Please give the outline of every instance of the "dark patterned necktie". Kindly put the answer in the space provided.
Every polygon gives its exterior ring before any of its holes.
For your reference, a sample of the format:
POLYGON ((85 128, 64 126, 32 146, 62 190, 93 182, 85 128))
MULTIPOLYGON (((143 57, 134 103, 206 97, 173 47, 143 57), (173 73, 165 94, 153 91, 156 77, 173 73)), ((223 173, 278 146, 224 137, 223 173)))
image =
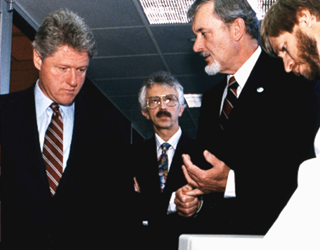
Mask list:
POLYGON ((231 112, 235 106, 238 99, 237 96, 237 89, 239 85, 236 81, 234 77, 232 77, 229 79, 228 86, 227 95, 224 101, 224 103, 222 111, 220 117, 220 125, 222 129, 225 129, 226 126, 231 112))
POLYGON ((171 145, 167 143, 163 143, 161 146, 162 152, 158 160, 159 172, 160 182, 161 192, 163 192, 168 174, 168 160, 167 151, 170 146, 171 145))
POLYGON ((49 106, 52 108, 53 112, 51 121, 46 132, 43 149, 43 158, 45 163, 47 176, 48 178, 51 195, 55 195, 56 190, 62 175, 63 169, 63 125, 62 116, 59 110, 59 104, 53 103, 49 106))

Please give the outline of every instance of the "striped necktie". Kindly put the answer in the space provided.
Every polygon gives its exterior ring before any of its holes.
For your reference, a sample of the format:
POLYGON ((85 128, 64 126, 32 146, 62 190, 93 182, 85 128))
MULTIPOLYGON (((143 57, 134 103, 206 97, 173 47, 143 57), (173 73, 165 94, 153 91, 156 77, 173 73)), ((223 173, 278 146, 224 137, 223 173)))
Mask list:
POLYGON ((59 110, 59 105, 55 103, 51 103, 50 107, 53 111, 51 121, 46 132, 43 149, 43 153, 42 155, 45 163, 47 176, 48 178, 49 186, 52 196, 55 195, 56 190, 62 175, 63 167, 63 125, 62 116, 59 110))
POLYGON ((233 76, 229 79, 228 86, 227 95, 224 101, 224 103, 222 111, 220 117, 220 125, 222 129, 225 129, 227 125, 228 120, 231 113, 231 112, 235 106, 238 99, 237 96, 237 89, 239 85, 236 81, 234 77, 233 76))
POLYGON ((167 151, 168 149, 171 145, 167 143, 163 143, 161 146, 162 152, 158 160, 159 172, 160 182, 161 192, 163 192, 168 174, 168 160, 167 151))

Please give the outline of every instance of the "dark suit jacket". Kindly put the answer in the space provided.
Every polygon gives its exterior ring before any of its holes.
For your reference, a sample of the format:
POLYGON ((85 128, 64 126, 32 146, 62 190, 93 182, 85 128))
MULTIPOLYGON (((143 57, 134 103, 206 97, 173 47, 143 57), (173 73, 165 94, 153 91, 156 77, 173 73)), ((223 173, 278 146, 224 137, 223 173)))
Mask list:
POLYGON ((157 159, 156 144, 155 136, 148 140, 137 145, 133 145, 131 153, 133 154, 134 162, 132 171, 138 182, 141 190, 142 220, 148 221, 148 225, 143 232, 145 236, 144 239, 147 243, 146 245, 148 249, 156 247, 168 249, 178 249, 178 238, 180 234, 187 231, 186 227, 189 223, 189 221, 175 214, 167 215, 167 210, 172 193, 187 183, 182 170, 183 161, 182 160, 182 154, 190 154, 193 148, 194 140, 189 137, 183 132, 179 141, 174 155, 172 161, 164 191, 162 194, 160 188, 160 183, 157 159), (163 239, 159 243, 159 235, 163 235, 163 239))
POLYGON ((15 244, 26 246, 32 245, 33 249, 46 249, 50 246, 59 249, 67 248, 72 249, 89 248, 103 240, 103 244, 109 244, 118 238, 127 236, 126 229, 130 227, 129 216, 132 204, 130 200, 133 192, 133 186, 122 164, 123 154, 125 147, 123 135, 124 123, 117 110, 112 106, 107 106, 102 109, 86 96, 86 92, 82 89, 75 101, 75 121, 70 153, 67 165, 54 197, 50 195, 44 164, 40 150, 36 119, 34 95, 34 85, 32 87, 24 91, 1 96, 1 130, 2 164, 2 242, 14 249, 15 244))
POLYGON ((224 199, 222 194, 215 194, 205 198, 203 211, 198 215, 201 231, 205 233, 256 234, 265 234, 276 218, 296 188, 297 172, 300 163, 314 154, 312 146, 314 136, 319 125, 319 89, 319 85, 285 72, 282 61, 277 58, 273 58, 262 52, 229 118, 228 126, 223 132, 219 125, 219 116, 222 94, 226 85, 226 79, 221 82, 206 92, 203 98, 200 114, 197 138, 197 145, 200 150, 193 158, 195 164, 203 168, 211 168, 204 161, 202 154, 203 150, 208 150, 234 170, 236 187, 236 198, 224 199))

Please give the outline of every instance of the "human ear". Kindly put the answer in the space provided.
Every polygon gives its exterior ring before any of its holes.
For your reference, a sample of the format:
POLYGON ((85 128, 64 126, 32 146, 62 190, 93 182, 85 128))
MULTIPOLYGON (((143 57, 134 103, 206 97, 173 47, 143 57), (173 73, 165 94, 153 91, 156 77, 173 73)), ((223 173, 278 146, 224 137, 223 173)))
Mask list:
POLYGON ((40 72, 42 64, 42 60, 39 54, 36 50, 37 49, 33 49, 33 59, 34 65, 40 72))
POLYGON ((312 24, 314 20, 315 16, 311 14, 309 10, 305 8, 300 8, 297 13, 297 18, 300 26, 303 27, 311 27, 312 24))
POLYGON ((184 107, 184 104, 182 104, 179 110, 179 114, 178 112, 179 117, 181 117, 183 113, 185 105, 184 107))
POLYGON ((146 112, 143 110, 141 110, 142 115, 145 116, 145 117, 148 121, 150 119, 150 115, 149 115, 148 111, 146 112))
POLYGON ((235 19, 231 25, 231 33, 236 41, 239 41, 245 32, 245 24, 243 19, 241 18, 237 18, 236 21, 235 19))

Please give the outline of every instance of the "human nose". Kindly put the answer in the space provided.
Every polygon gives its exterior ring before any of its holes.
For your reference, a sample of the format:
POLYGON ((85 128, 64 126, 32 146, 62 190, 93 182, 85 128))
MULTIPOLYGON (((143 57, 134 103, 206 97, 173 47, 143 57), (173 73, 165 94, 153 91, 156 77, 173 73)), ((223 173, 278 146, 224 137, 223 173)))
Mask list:
POLYGON ((203 45, 201 41, 200 42, 200 38, 197 37, 195 40, 193 47, 194 52, 199 52, 203 50, 203 45))
POLYGON ((69 72, 68 76, 67 83, 72 86, 76 86, 77 84, 77 74, 76 70, 72 69, 70 69, 69 72))
POLYGON ((293 59, 288 55, 285 55, 283 58, 284 67, 286 72, 288 73, 291 72, 295 63, 293 59))
POLYGON ((166 106, 164 98, 162 98, 164 97, 160 98, 160 106, 159 104, 160 109, 166 109, 167 106, 166 106))

